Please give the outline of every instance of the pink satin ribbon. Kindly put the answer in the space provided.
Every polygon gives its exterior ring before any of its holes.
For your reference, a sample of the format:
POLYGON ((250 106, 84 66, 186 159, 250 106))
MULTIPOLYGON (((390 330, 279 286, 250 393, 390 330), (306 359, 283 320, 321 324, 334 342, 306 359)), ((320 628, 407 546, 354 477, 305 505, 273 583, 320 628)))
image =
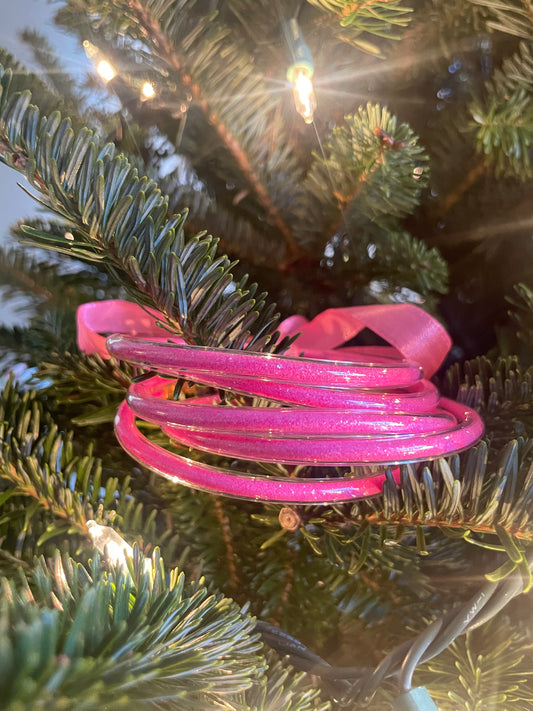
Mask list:
POLYGON ((136 304, 122 300, 108 300, 86 303, 80 306, 77 311, 77 343, 80 351, 90 354, 97 354, 106 360, 110 357, 106 345, 106 336, 100 334, 126 333, 132 336, 138 336, 169 338, 169 332, 157 325, 156 319, 160 315, 153 309, 144 309, 136 304))
POLYGON ((160 425, 174 442, 223 456, 296 465, 342 466, 391 465, 448 455, 469 447, 483 435, 483 424, 476 411, 440 397, 435 387, 424 378, 436 372, 451 345, 448 334, 431 316, 410 304, 355 307, 326 310, 310 322, 296 315, 281 323, 282 336, 302 332, 285 356, 190 346, 157 326, 155 318, 132 303, 113 301, 83 305, 78 312, 78 341, 81 349, 108 357, 108 353, 147 369, 203 384, 269 400, 273 407, 248 407, 221 405, 215 397, 171 400, 169 380, 156 376, 131 386, 126 401, 120 406, 114 426, 120 443, 136 460, 165 477, 192 487, 239 498, 284 503, 331 503, 380 494, 385 474, 323 478, 276 477, 244 473, 196 462, 155 445, 136 428, 135 416, 160 425), (392 347, 337 348, 367 327, 389 342, 392 347), (104 350, 102 332, 128 333, 109 337, 104 350))

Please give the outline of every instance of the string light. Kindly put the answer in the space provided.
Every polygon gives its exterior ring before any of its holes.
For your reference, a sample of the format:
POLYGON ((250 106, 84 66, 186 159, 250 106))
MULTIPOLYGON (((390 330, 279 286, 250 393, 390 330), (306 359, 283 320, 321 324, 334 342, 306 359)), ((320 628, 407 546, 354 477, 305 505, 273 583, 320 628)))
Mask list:
POLYGON ((154 85, 150 82, 147 81, 143 83, 141 90, 142 97, 145 99, 151 99, 155 97, 155 90, 154 85))
POLYGON ((311 53, 304 39, 296 18, 291 18, 285 26, 287 40, 293 57, 293 62, 287 71, 287 79, 293 84, 293 94, 296 110, 308 125, 312 123, 317 104, 312 78, 314 73, 314 68, 311 53))
POLYGON ((299 70, 293 83, 293 93, 296 110, 302 117, 307 125, 313 122, 314 111, 316 107, 316 98, 314 92, 314 88, 310 76, 303 71, 299 70))
POLYGON ((103 57, 101 52, 98 47, 97 47, 88 40, 84 40, 83 45, 86 55, 92 62, 96 69, 96 71, 103 80, 107 83, 113 79, 117 74, 116 70, 110 62, 103 57))
POLYGON ((132 547, 112 528, 108 526, 102 526, 92 519, 87 522, 88 533, 98 551, 107 558, 112 565, 127 569, 127 559, 132 557, 133 553, 132 547))
POLYGON ((97 65, 96 70, 99 75, 106 83, 112 80, 116 76, 116 72, 113 66, 106 60, 100 60, 97 65))

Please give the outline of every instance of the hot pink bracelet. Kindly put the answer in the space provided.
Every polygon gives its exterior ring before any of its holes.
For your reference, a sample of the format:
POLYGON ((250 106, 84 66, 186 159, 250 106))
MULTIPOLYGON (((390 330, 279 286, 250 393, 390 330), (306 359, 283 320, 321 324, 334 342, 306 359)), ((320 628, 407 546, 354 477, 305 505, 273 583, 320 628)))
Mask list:
MULTIPOLYGON (((437 404, 438 396, 436 388, 429 382, 422 379, 422 367, 402 360, 368 363, 314 359, 193 346, 116 335, 107 339, 107 348, 112 355, 147 369, 202 383, 213 387, 256 396, 279 402, 319 407, 361 407, 408 412, 424 412, 437 404)), ((343 355, 343 351, 334 351, 343 355)))
MULTIPOLYGON (((115 425, 120 444, 139 462, 166 477, 192 487, 239 498, 284 503, 331 503, 380 494, 385 474, 367 472, 368 466, 397 464, 408 461, 426 460, 464 450, 482 436, 484 426, 476 411, 440 397, 435 387, 424 378, 438 368, 450 346, 449 336, 437 322, 416 306, 404 304, 328 310, 308 323, 301 317, 291 317, 280 325, 283 336, 302 331, 286 356, 184 345, 179 339, 168 340, 145 312, 141 338, 118 334, 107 339, 107 350, 116 357, 157 372, 269 401, 270 407, 221 404, 215 396, 174 401, 170 395, 174 382, 157 376, 131 385, 126 402, 119 409, 115 425), (135 416, 160 425, 174 442, 221 456, 294 465, 363 467, 361 475, 325 478, 254 475, 197 462, 156 446, 137 429, 135 416), (388 341, 393 347, 337 348, 366 326, 388 341)), ((91 332, 116 330, 132 334, 131 320, 135 306, 130 304, 122 312, 120 302, 110 302, 103 327, 94 311, 89 325, 81 307, 77 317, 84 338, 79 347, 91 351, 91 332)), ((101 343, 95 341, 93 349, 100 353, 101 343)))

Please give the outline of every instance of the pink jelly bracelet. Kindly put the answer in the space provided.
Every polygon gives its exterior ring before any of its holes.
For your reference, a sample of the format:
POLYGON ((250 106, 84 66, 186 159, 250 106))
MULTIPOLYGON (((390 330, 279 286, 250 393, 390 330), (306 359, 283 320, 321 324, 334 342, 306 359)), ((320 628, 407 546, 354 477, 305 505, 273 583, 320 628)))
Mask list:
POLYGON ((118 358, 148 369, 201 383, 213 387, 281 402, 320 407, 358 407, 410 412, 422 412, 436 406, 439 393, 431 383, 420 379, 421 367, 400 361, 398 370, 392 365, 355 363, 291 357, 241 351, 190 346, 117 335, 107 339, 107 350, 118 358), (385 383, 391 384, 387 390, 385 383))
MULTIPOLYGON (((197 489, 235 498, 273 503, 300 504, 324 504, 340 502, 379 495, 386 477, 380 473, 369 476, 365 473, 360 477, 304 478, 286 478, 238 472, 197 462, 170 452, 154 444, 138 430, 133 413, 125 402, 120 405, 115 421, 115 431, 121 446, 139 463, 171 481, 197 489)), ((393 475, 398 481, 400 472, 396 470, 393 475)))
MULTIPOLYGON (((246 458, 253 452, 253 458, 258 461, 294 465, 311 464, 315 465, 344 466, 348 463, 374 465, 387 465, 433 459, 441 453, 453 441, 456 451, 460 451, 482 435, 483 425, 477 413, 456 403, 442 399, 441 404, 442 410, 455 416, 454 425, 445 430, 415 434, 410 431, 411 422, 403 434, 397 433, 391 435, 353 431, 351 436, 339 436, 334 428, 326 435, 317 436, 303 435, 265 436, 257 433, 237 434, 221 432, 214 433, 173 426, 163 426, 163 431, 180 444, 225 457, 246 458)), ((317 421, 321 415, 316 414, 317 421)), ((448 450, 448 454, 455 453, 448 450)))
MULTIPOLYGON (((159 373, 260 399, 256 405, 242 406, 230 401, 222 405, 215 395, 172 400, 173 381, 156 376, 131 385, 127 400, 118 411, 115 427, 119 442, 137 461, 168 478, 196 488, 239 498, 285 503, 330 503, 379 494, 385 477, 379 473, 368 474, 368 467, 431 459, 466 449, 483 435, 483 422, 472 409, 439 397, 437 389, 425 378, 437 369, 450 346, 449 338, 443 328, 423 310, 408 304, 330 309, 309 322, 296 315, 280 324, 282 336, 302 332, 286 355, 184 345, 175 339, 170 342, 155 328, 155 317, 142 334, 125 326, 119 302, 113 302, 118 332, 127 333, 107 339, 107 350, 114 356, 159 373), (239 472, 196 462, 151 443, 137 428, 135 416, 158 425, 175 443, 225 457, 308 466, 363 466, 360 477, 276 477, 239 472), (370 328, 390 343, 390 347, 339 347, 363 328, 370 328)), ((112 317, 108 311, 104 329, 95 314, 85 333, 91 346, 91 330, 111 330, 112 317)), ((398 480, 398 468, 392 474, 398 480)))
POLYGON ((420 378, 422 373, 420 366, 400 361, 396 364, 368 363, 362 365, 341 360, 335 361, 291 357, 218 348, 208 348, 169 343, 117 335, 107 339, 107 347, 110 353, 118 358, 142 367, 214 387, 285 403, 318 407, 356 407, 411 412, 422 412, 436 406, 439 395, 434 385, 420 378))
MULTIPOLYGON (((306 478, 278 477, 238 472, 197 462, 168 451, 156 445, 143 435, 136 426, 134 415, 125 401, 119 408, 115 422, 116 435, 123 448, 139 463, 172 481, 201 490, 236 498, 273 503, 298 504, 327 504, 380 495, 386 475, 377 473, 370 476, 365 473, 360 477, 306 478)), ((468 446, 482 435, 483 427, 480 418, 475 417, 477 431, 470 431, 463 440, 468 446)), ((465 420, 470 409, 458 406, 464 412, 465 420)), ((399 480, 399 469, 393 472, 394 479, 399 480)), ((452 454, 455 450, 446 452, 452 454)))
POLYGON ((163 426, 174 426, 216 433, 220 432, 285 437, 298 436, 329 437, 333 431, 338 436, 346 436, 378 434, 385 435, 412 433, 425 434, 450 430, 456 423, 456 417, 442 409, 412 414, 381 409, 370 409, 326 408, 294 406, 276 407, 232 406, 221 406, 216 397, 192 398, 177 400, 169 399, 175 382, 156 376, 131 384, 126 401, 135 415, 146 421, 163 426))
POLYGON ((423 373, 421 365, 402 360, 372 363, 347 361, 342 359, 342 350, 335 351, 337 358, 333 360, 290 356, 248 351, 185 345, 117 335, 107 339, 107 349, 112 355, 138 365, 182 378, 209 374, 210 380, 217 373, 223 377, 236 376, 245 379, 264 379, 267 373, 269 382, 275 382, 326 388, 345 387, 356 388, 399 388, 411 385, 422 379, 423 373))

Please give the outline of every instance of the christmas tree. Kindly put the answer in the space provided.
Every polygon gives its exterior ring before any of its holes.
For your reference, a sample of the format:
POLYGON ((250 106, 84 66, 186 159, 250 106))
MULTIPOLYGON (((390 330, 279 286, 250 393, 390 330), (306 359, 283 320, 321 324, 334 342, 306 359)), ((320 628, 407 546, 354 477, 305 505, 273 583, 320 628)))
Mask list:
MULTIPOLYGON (((25 33, 44 71, 38 78, 0 49, 0 156, 44 208, 41 217, 14 226, 13 237, 26 246, 0 252, 1 281, 34 299, 35 313, 28 325, 1 330, 3 372, 0 425, 2 633, 0 675, 4 709, 137 708, 314 711, 330 709, 532 709, 531 629, 532 501, 533 305, 531 213, 533 118, 533 6, 525 0, 301 0, 63 0, 55 20, 78 37, 96 71, 79 87, 43 36, 25 33), (375 306, 395 308, 402 340, 410 307, 443 338, 442 322, 455 344, 423 394, 439 392, 485 423, 484 439, 423 457, 401 412, 390 417, 389 445, 408 441, 402 453, 354 462, 328 453, 332 433, 260 435, 251 422, 305 409, 306 387, 324 398, 352 397, 342 380, 346 361, 328 371, 332 386, 276 374, 273 368, 323 367, 305 351, 305 322, 326 310, 375 306), (129 426, 122 403, 129 391, 129 402, 177 412, 208 412, 209 429, 184 426, 179 436, 153 421, 138 423, 137 439, 154 457, 129 457, 130 440, 113 432, 129 426), (164 476, 159 457, 230 484, 184 486, 164 476), (148 355, 131 356, 133 341, 103 338, 119 329, 142 334, 161 337, 148 355), (361 481, 380 484, 371 496, 335 496, 336 485, 357 488, 361 481), (188 367, 155 366, 163 352, 192 353, 188 367), (310 451, 309 459, 261 456, 266 446, 310 451), (316 490, 309 498, 261 495, 261 490, 316 490), (104 320, 135 303, 125 330, 104 320), (251 364, 249 375, 229 370, 228 357, 251 364), (234 432, 247 441, 246 458, 233 453, 241 445, 234 432), (153 381, 159 383, 156 399, 142 395, 153 381), (96 325, 79 305, 93 305, 96 325), (291 401, 289 387, 304 393, 291 401)), ((383 353, 383 337, 369 325, 346 345, 345 353, 383 353)), ((455 432, 471 427, 445 413, 430 415, 455 432)), ((341 450, 365 446, 359 431, 339 441, 341 450)), ((419 336, 414 347, 432 359, 433 342, 419 336)), ((322 423, 332 414, 319 406, 322 423)))

